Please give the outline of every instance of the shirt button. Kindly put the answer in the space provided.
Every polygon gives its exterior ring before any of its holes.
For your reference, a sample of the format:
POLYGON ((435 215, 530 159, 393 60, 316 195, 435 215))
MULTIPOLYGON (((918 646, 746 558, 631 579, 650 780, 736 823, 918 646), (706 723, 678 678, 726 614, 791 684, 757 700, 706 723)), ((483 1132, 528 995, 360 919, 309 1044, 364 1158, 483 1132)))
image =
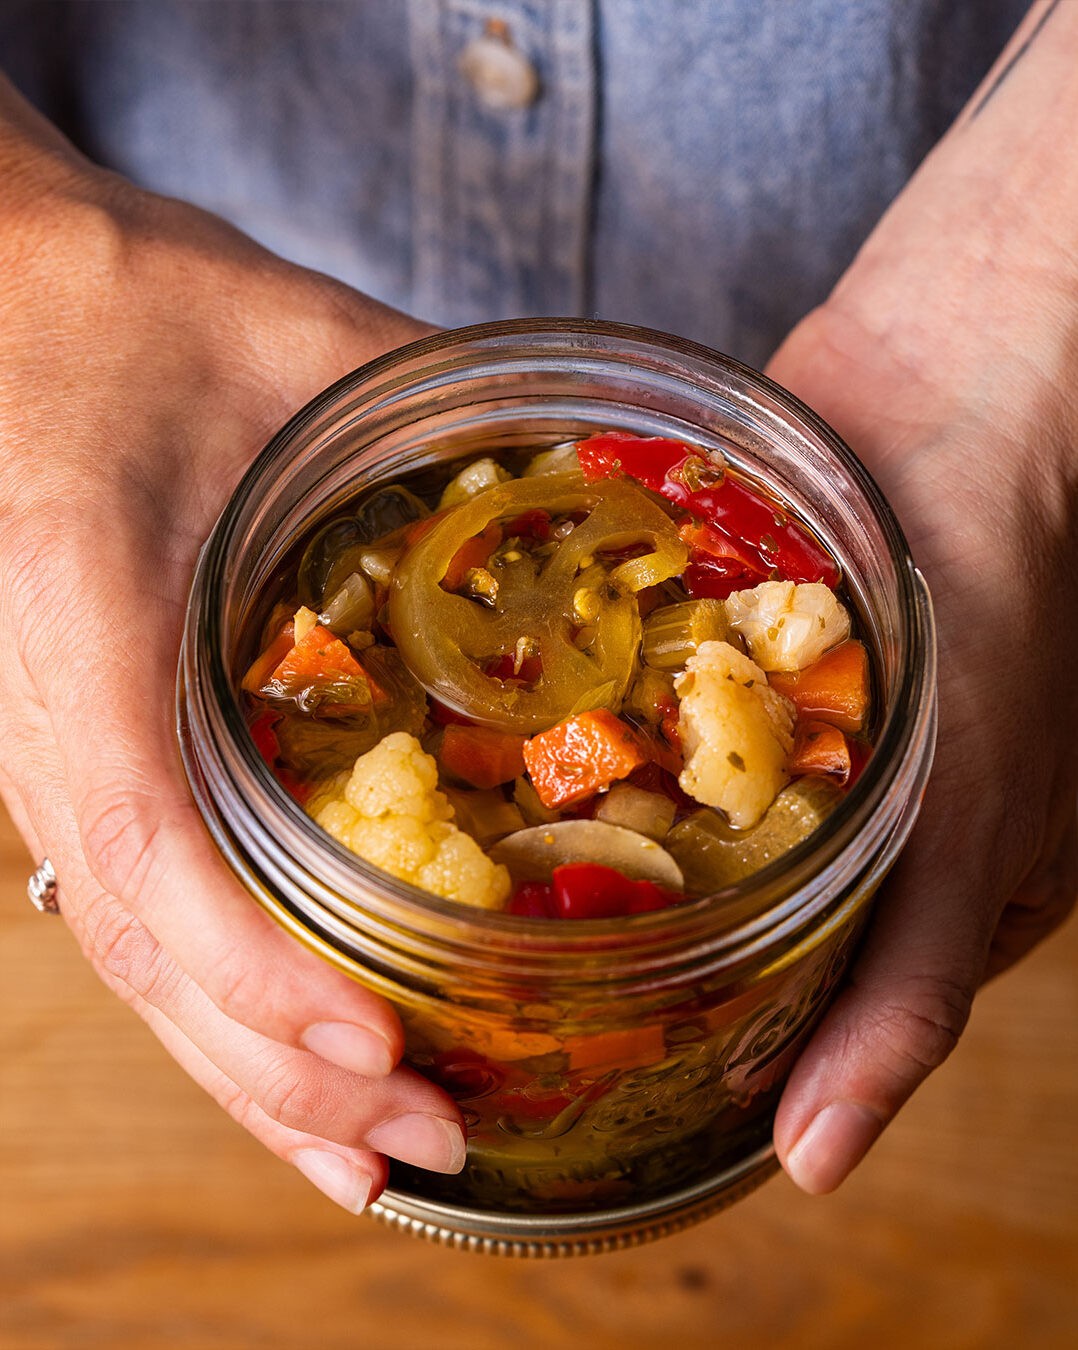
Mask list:
POLYGON ((525 108, 534 103, 539 93, 539 78, 534 65, 511 41, 501 25, 491 26, 486 32, 469 43, 459 58, 458 67, 484 106, 496 110, 516 110, 525 108))

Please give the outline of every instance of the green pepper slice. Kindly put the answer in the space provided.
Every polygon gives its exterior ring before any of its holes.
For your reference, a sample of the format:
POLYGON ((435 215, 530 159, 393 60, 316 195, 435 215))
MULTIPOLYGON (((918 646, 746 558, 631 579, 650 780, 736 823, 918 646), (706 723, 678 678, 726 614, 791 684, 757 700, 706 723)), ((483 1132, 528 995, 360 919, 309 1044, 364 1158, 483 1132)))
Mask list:
POLYGON ((666 511, 634 484, 613 479, 587 485, 580 474, 571 473, 513 480, 488 489, 441 517, 405 552, 395 572, 388 600, 388 618, 394 641, 416 679, 441 703, 481 724, 530 735, 588 707, 620 708, 636 665, 642 628, 636 592, 682 573, 688 553, 666 511), (480 598, 448 591, 441 585, 458 550, 492 524, 509 521, 538 508, 555 518, 579 521, 554 547, 499 549, 490 562, 492 581, 480 598), (524 653, 541 672, 531 683, 499 678, 490 671, 514 655, 518 670, 524 653))

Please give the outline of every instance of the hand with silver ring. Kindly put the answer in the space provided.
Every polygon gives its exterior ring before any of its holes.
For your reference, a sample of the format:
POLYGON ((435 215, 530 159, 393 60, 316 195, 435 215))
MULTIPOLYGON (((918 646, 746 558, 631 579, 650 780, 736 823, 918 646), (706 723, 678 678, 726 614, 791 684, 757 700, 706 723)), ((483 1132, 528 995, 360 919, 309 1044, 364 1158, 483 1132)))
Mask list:
POLYGON ((57 912, 56 876, 62 879, 62 915, 105 983, 143 1017, 182 1066, 255 1136, 349 1210, 358 1211, 385 1186, 388 1155, 443 1172, 463 1166, 464 1138, 460 1113, 448 1096, 399 1063, 404 1042, 399 1020, 388 1005, 295 944, 253 904, 216 853, 194 808, 181 767, 173 727, 174 680, 186 599, 197 551, 249 460, 293 410, 349 369, 429 330, 325 277, 284 264, 215 218, 182 204, 147 195, 88 164, 0 79, 0 445, 0 570, 5 578, 0 633, 6 655, 0 671, 0 790, 33 857, 44 858, 27 891, 38 908, 57 912))

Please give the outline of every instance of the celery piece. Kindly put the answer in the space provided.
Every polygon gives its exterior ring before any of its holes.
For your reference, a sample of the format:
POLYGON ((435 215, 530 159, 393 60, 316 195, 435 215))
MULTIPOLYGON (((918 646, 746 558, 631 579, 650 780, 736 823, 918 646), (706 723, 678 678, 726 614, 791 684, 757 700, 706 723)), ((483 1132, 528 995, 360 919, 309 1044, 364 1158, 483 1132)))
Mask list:
POLYGON ((670 672, 682 670, 701 642, 713 640, 727 641, 728 629, 725 607, 721 601, 710 599, 695 599, 657 609, 648 616, 643 627, 642 652, 645 663, 654 669, 670 672))

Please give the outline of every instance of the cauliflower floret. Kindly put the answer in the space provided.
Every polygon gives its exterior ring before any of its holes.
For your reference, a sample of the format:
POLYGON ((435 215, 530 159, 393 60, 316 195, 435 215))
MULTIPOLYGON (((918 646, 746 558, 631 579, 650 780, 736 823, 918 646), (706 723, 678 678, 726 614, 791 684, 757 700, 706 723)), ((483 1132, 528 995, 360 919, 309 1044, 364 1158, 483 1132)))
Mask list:
POLYGON ((405 732, 396 732, 384 737, 372 750, 358 758, 344 790, 344 799, 362 816, 374 818, 387 814, 410 816, 422 821, 449 820, 452 814, 447 798, 437 790, 438 774, 436 761, 424 751, 416 738, 405 732))
POLYGON ((453 812, 446 796, 437 789, 437 765, 412 735, 400 731, 385 737, 371 750, 360 756, 338 795, 322 800, 313 818, 345 847, 393 876, 441 896, 485 908, 502 908, 511 890, 508 869, 491 861, 474 840, 453 824, 453 812))
POLYGON ((765 671, 794 671, 812 664, 827 650, 847 638, 851 629, 849 613, 825 584, 769 581, 750 589, 733 592, 725 602, 729 626, 744 638, 754 661, 765 671))
POLYGON ((769 687, 763 669, 727 642, 702 642, 674 683, 680 702, 679 729, 685 754, 685 766, 678 779, 682 789, 696 800, 723 811, 736 828, 755 826, 787 781, 786 763, 792 749, 794 712, 788 701, 769 687))

